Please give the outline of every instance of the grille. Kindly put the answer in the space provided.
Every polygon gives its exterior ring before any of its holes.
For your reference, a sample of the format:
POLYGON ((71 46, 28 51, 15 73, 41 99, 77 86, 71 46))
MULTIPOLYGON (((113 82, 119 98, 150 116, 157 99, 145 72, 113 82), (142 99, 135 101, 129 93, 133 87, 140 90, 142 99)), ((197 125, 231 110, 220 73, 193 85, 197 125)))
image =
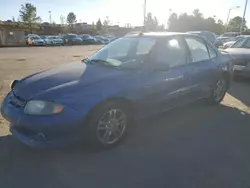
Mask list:
POLYGON ((16 95, 15 94, 12 90, 9 96, 9 103, 18 108, 23 107, 25 106, 26 102, 25 100, 20 97, 16 95))

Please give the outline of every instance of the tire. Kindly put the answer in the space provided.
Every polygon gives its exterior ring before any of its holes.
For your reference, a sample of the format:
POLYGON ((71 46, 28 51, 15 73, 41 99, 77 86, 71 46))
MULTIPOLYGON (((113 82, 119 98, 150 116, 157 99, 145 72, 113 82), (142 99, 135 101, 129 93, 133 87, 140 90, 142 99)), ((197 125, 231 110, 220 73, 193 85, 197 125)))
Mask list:
POLYGON ((227 76, 223 76, 219 79, 218 79, 213 87, 211 97, 209 99, 210 104, 218 104, 223 100, 228 88, 229 80, 225 77, 227 76))
POLYGON ((131 126, 132 120, 130 113, 127 107, 123 104, 119 102, 111 101, 107 102, 101 104, 92 111, 89 115, 86 122, 86 126, 84 128, 84 141, 92 148, 106 149, 111 148, 117 145, 124 139, 127 132, 128 132, 129 126, 131 126))

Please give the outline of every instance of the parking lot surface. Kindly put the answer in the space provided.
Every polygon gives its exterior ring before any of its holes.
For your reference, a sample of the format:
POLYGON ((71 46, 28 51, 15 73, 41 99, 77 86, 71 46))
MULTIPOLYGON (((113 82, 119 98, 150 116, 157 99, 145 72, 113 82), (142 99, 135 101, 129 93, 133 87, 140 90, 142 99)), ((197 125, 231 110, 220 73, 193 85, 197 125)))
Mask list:
MULTIPOLYGON (((27 147, 21 144, 8 134, 8 124, 0 115, 0 188, 34 188, 71 188, 86 187, 90 188, 103 187, 113 188, 122 187, 139 187, 196 188, 246 188, 250 187, 250 100, 250 81, 241 81, 233 84, 222 104, 218 106, 209 106, 201 102, 178 108, 171 111, 147 118, 138 122, 131 133, 121 145, 113 149, 104 151, 94 151, 79 144, 71 148, 52 150, 40 150, 27 147)), ((24 48, 12 48, 0 49, 0 102, 8 90, 8 83, 13 79, 18 79, 30 73, 72 61, 77 61, 95 52, 100 46, 76 46, 72 47, 24 48)))

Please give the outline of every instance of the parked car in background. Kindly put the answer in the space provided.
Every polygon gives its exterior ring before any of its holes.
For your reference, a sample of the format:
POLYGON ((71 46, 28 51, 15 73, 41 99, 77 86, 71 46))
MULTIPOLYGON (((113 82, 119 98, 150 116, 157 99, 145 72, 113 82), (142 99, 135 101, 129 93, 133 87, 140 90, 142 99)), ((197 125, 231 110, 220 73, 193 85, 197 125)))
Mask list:
POLYGON ((223 47, 224 43, 225 43, 231 40, 230 38, 226 37, 218 37, 215 42, 214 44, 217 48, 222 47, 223 47))
POLYGON ((25 37, 26 39, 30 37, 41 37, 39 35, 35 34, 27 34, 25 37))
POLYGON ((169 33, 143 33, 118 39, 107 45, 90 57, 80 62, 72 63, 33 74, 11 84, 11 90, 4 99, 1 108, 2 116, 10 122, 10 131, 12 135, 27 145, 35 147, 55 147, 64 145, 77 140, 83 140, 93 146, 104 148, 108 148, 116 145, 121 141, 128 130, 133 127, 133 120, 149 116, 200 99, 205 99, 213 104, 219 104, 223 99, 230 85, 231 65, 227 55, 223 55, 209 42, 198 36, 180 33, 169 33))
POLYGON ((58 36, 49 36, 48 38, 52 41, 52 45, 64 45, 64 43, 63 39, 58 36))
POLYGON ((115 37, 111 39, 110 38, 110 42, 112 42, 120 38, 121 37, 115 37))
POLYGON ((82 39, 82 44, 88 45, 91 44, 97 44, 97 40, 91 36, 87 34, 82 34, 78 36, 82 39))
POLYGON ((107 44, 111 41, 107 38, 99 35, 94 37, 96 38, 95 39, 99 42, 105 44, 107 44))
POLYGON ((139 34, 143 31, 133 31, 128 33, 124 36, 127 36, 137 34, 139 34))
POLYGON ((82 40, 78 35, 74 34, 66 34, 62 35, 64 42, 64 44, 73 45, 81 45, 83 41, 82 40))
POLYGON ((241 77, 250 78, 250 36, 245 36, 245 37, 238 40, 229 48, 225 49, 224 51, 228 52, 233 59, 233 67, 234 75, 238 77, 241 77))
POLYGON ((110 40, 110 41, 114 39, 115 38, 117 37, 114 36, 109 34, 106 34, 102 36, 104 37, 110 40))
POLYGON ((41 36, 41 37, 44 41, 46 45, 52 45, 52 39, 51 41, 50 36, 41 36))
POLYGON ((223 34, 219 37, 218 36, 215 42, 216 47, 223 47, 224 43, 235 40, 236 37, 240 35, 240 33, 238 32, 227 32, 223 34))
POLYGON ((228 48, 236 42, 236 41, 241 39, 244 38, 244 35, 239 35, 241 36, 238 36, 234 38, 230 39, 232 40, 229 39, 229 41, 224 43, 223 45, 223 49, 224 49, 228 48))
POLYGON ((45 41, 39 36, 31 36, 27 38, 27 45, 32 46, 42 46, 46 45, 45 41))
POLYGON ((220 37, 234 38, 240 35, 240 32, 227 32, 223 33, 220 37))
POLYGON ((186 33, 193 34, 203 37, 209 41, 213 44, 214 44, 216 40, 216 37, 215 33, 208 31, 190 31, 186 33))

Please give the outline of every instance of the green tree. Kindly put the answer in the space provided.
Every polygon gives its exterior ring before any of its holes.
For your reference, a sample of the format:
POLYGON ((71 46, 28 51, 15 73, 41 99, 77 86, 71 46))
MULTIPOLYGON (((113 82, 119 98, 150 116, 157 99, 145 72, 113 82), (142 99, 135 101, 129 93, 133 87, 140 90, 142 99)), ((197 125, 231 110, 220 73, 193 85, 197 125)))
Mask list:
POLYGON ((105 27, 110 25, 111 23, 111 22, 108 16, 106 16, 106 18, 103 22, 103 26, 105 27))
POLYGON ((101 20, 99 18, 96 24, 96 27, 98 31, 101 31, 103 26, 101 20))
POLYGON ((104 32, 108 33, 109 31, 108 30, 108 26, 112 25, 111 24, 111 22, 108 16, 106 16, 106 18, 103 22, 103 26, 104 32))
POLYGON ((193 14, 195 18, 199 18, 202 19, 203 18, 203 14, 198 10, 200 9, 195 9, 193 12, 193 14))
POLYGON ((76 15, 72 12, 70 12, 67 17, 67 20, 68 24, 73 25, 76 21, 76 15))
MULTIPOLYGON (((239 32, 240 30, 241 25, 242 21, 242 17, 238 16, 237 16, 233 18, 229 21, 228 27, 228 31, 239 32)), ((243 31, 247 29, 246 22, 245 18, 244 20, 243 25, 243 31)))
POLYGON ((32 25, 41 19, 39 18, 41 17, 37 17, 36 8, 35 6, 30 3, 25 3, 27 4, 21 5, 21 9, 19 11, 20 16, 21 20, 27 24, 30 30, 31 33, 32 31, 32 25))
POLYGON ((148 13, 146 18, 145 19, 144 24, 145 22, 145 30, 150 31, 156 31, 158 28, 158 23, 159 25, 157 18, 155 17, 153 17, 152 13, 148 13))
POLYGON ((204 18, 203 14, 197 9, 195 9, 192 14, 183 13, 179 15, 175 14, 177 13, 172 13, 170 16, 168 20, 168 30, 171 31, 185 32, 189 31, 193 31, 197 30, 200 31, 205 30, 217 33, 218 34, 220 34, 224 32, 224 26, 221 20, 219 20, 216 23, 215 16, 206 18, 204 18))
POLYGON ((178 17, 176 13, 172 13, 169 18, 168 20, 168 24, 166 25, 168 25, 168 29, 173 31, 178 29, 177 28, 178 17))

